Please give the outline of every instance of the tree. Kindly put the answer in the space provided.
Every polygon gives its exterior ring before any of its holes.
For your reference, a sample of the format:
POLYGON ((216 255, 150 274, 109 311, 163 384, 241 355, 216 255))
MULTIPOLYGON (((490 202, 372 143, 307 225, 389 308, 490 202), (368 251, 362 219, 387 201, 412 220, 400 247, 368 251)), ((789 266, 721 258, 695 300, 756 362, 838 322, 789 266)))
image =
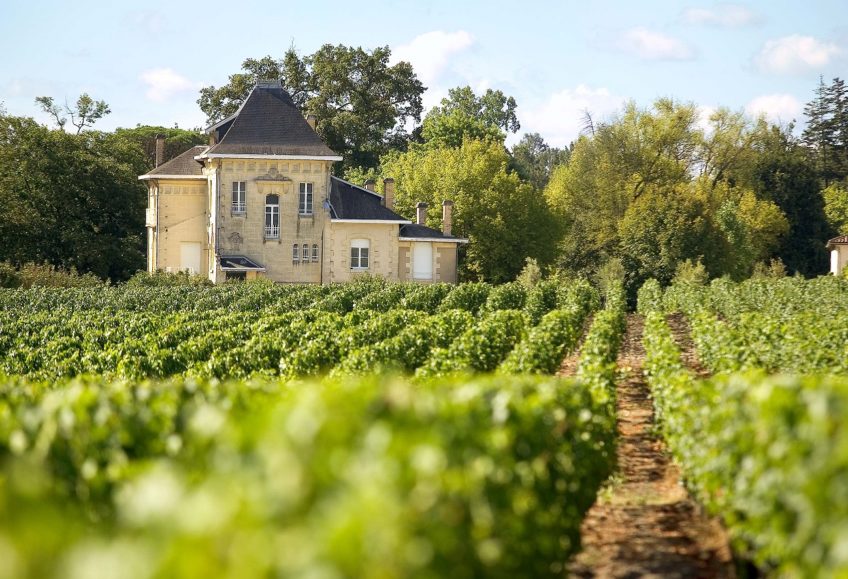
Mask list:
POLYGON ((144 209, 146 202, 146 190, 136 179, 145 165, 143 152, 137 144, 115 135, 90 131, 79 134, 69 134, 60 130, 50 130, 29 118, 0 116, 0 202, 6 210, 0 218, 0 260, 19 265, 29 262, 46 263, 66 269, 75 268, 82 273, 91 272, 104 279, 123 280, 144 267, 144 209))
POLYGON ((376 167, 380 156, 393 148, 404 149, 409 139, 407 128, 409 121, 420 122, 423 109, 421 99, 424 88, 408 62, 401 62, 389 67, 390 48, 379 47, 371 51, 339 45, 327 44, 311 55, 301 58, 290 48, 279 61, 268 55, 260 60, 246 59, 242 66, 244 72, 230 76, 228 84, 218 88, 212 86, 201 89, 198 103, 210 122, 215 122, 235 113, 259 78, 280 78, 296 104, 304 113, 315 114, 317 121, 317 130, 329 147, 343 156, 347 167, 376 167))
POLYGON ((559 248, 558 265, 569 271, 594 274, 609 260, 621 259, 631 295, 648 275, 669 282, 681 261, 701 261, 711 276, 730 275, 738 280, 751 274, 756 261, 766 260, 783 247, 784 240, 793 229, 779 202, 765 192, 755 175, 764 121, 753 124, 741 114, 722 109, 712 115, 707 135, 698 125, 698 110, 693 104, 683 104, 660 98, 650 110, 640 110, 630 103, 619 116, 606 123, 593 123, 595 133, 581 136, 573 147, 568 163, 555 170, 544 193, 565 231, 559 248))
POLYGON ((831 227, 832 231, 840 235, 848 235, 848 189, 844 186, 833 183, 822 191, 825 204, 824 210, 828 223, 831 227))
POLYGON ((199 129, 189 130, 158 126, 140 125, 133 128, 119 128, 115 130, 115 135, 139 145, 144 150, 146 162, 141 173, 145 173, 155 167, 155 148, 157 135, 165 138, 164 156, 162 161, 166 162, 189 149, 193 146, 207 143, 208 139, 199 129))
POLYGON ((96 101, 84 92, 77 100, 75 108, 71 108, 66 102, 64 107, 59 107, 52 97, 44 96, 36 97, 35 101, 41 108, 45 112, 52 116, 55 120, 59 129, 64 129, 67 119, 64 114, 70 115, 71 124, 77 128, 76 134, 80 133, 84 128, 93 126, 95 122, 111 112, 108 105, 102 100, 96 101))
POLYGON ((539 133, 527 133, 522 138, 512 149, 513 167, 522 179, 526 180, 539 190, 543 190, 547 184, 554 169, 558 166, 567 163, 571 153, 568 148, 562 149, 551 147, 546 143, 539 133))
POLYGON ((459 147, 465 139, 476 140, 488 139, 503 142, 505 138, 505 131, 515 132, 521 127, 515 113, 517 106, 514 97, 508 97, 499 90, 488 89, 483 96, 478 97, 469 86, 449 89, 449 96, 442 99, 440 106, 433 107, 427 114, 421 128, 421 135, 425 143, 437 146, 459 147))
POLYGON ((464 278, 499 282, 511 280, 521 271, 527 257, 535 258, 542 264, 550 264, 554 256, 558 231, 554 220, 542 196, 508 169, 509 155, 500 143, 490 141, 465 140, 460 147, 412 146, 408 152, 387 155, 382 162, 383 175, 394 177, 396 186, 396 211, 410 218, 414 217, 416 204, 422 200, 431 206, 427 224, 433 227, 441 227, 441 215, 438 210, 445 199, 454 200, 453 235, 469 238, 470 244, 462 247, 461 274, 464 278))
POLYGON ((832 233, 826 217, 819 178, 814 159, 810 158, 805 149, 792 134, 791 127, 770 126, 761 119, 756 128, 752 146, 754 154, 749 165, 733 172, 730 177, 754 192, 758 198, 773 202, 785 215, 789 223, 789 232, 782 238, 774 256, 781 259, 789 271, 812 277, 826 272, 828 265, 825 243, 832 233))
POLYGON ((427 116, 435 116, 457 112, 479 120, 486 125, 495 127, 505 132, 516 133, 521 127, 516 115, 517 104, 513 97, 505 95, 502 91, 489 89, 479 98, 469 86, 451 88, 447 97, 442 99, 440 106, 433 107, 427 116))

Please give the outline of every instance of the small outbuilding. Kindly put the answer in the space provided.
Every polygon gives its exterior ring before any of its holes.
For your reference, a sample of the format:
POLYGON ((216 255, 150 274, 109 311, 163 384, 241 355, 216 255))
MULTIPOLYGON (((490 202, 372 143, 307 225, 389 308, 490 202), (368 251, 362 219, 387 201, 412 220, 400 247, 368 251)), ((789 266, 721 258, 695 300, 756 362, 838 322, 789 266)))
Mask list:
POLYGON ((826 247, 831 251, 831 265, 830 270, 832 274, 837 276, 841 275, 848 264, 848 235, 843 235, 829 240, 826 247))

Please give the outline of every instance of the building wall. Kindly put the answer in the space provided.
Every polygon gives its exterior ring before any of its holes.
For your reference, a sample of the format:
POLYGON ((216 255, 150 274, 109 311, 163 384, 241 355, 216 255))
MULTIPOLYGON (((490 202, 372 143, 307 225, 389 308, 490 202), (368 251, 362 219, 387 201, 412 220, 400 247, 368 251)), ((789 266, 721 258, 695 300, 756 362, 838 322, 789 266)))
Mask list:
POLYGON ((397 223, 341 223, 337 221, 329 223, 327 239, 327 249, 324 260, 325 273, 323 283, 343 282, 352 280, 361 273, 383 277, 392 280, 398 280, 398 239, 399 227, 397 223), (350 247, 352 239, 368 239, 370 243, 369 254, 369 267, 367 272, 356 272, 350 269, 350 247))
MULTIPOLYGON (((432 282, 457 283, 457 243, 450 243, 430 242, 433 246, 433 264, 432 268, 433 274, 432 282)), ((413 280, 413 244, 418 242, 400 241, 398 252, 398 279, 402 281, 415 281, 421 283, 428 283, 424 280, 413 280)))
MULTIPOLYGON (((156 180, 149 182, 149 197, 150 221, 158 227, 158 235, 154 235, 156 228, 148 228, 148 271, 153 272, 157 270, 177 272, 181 270, 181 247, 183 243, 199 243, 201 248, 201 269, 208 260, 209 248, 206 231, 208 216, 206 192, 208 184, 203 180, 156 180), (155 202, 158 192, 158 204, 155 202)), ((205 274, 204 270, 194 273, 205 274)))
POLYGON ((457 283, 457 257, 458 243, 436 243, 435 248, 437 268, 436 270, 439 281, 450 283, 457 283))
MULTIPOLYGON (((324 250, 322 236, 327 218, 323 205, 328 193, 331 161, 297 161, 238 159, 225 159, 210 168, 216 172, 219 183, 218 228, 218 254, 223 255, 243 255, 266 267, 266 276, 277 282, 319 283, 321 279, 321 263, 324 250), (278 195, 280 206, 280 235, 278 239, 265 239, 265 200, 267 195, 278 195), (311 216, 299 216, 299 186, 300 182, 311 182, 313 186, 313 212, 311 216), (244 216, 232 213, 232 182, 246 182, 246 211, 244 216), (309 245, 310 261, 293 260, 292 247, 295 243, 302 249, 303 244, 309 245), (319 248, 319 262, 311 261, 312 246, 316 243, 319 248)), ((217 271, 214 277, 215 281, 223 281, 224 273, 217 271)))
POLYGON ((835 245, 831 252, 831 272, 835 275, 841 275, 845 268, 848 267, 848 245, 839 244, 841 245, 835 245))

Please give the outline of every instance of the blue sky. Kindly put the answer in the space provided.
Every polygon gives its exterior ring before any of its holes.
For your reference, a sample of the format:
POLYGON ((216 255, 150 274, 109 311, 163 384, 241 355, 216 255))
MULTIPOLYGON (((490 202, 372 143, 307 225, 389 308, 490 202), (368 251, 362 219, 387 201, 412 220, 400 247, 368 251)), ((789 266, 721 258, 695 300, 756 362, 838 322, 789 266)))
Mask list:
POLYGON ((613 114, 628 99, 646 107, 658 96, 696 102, 707 113, 719 105, 764 114, 777 121, 802 120, 803 104, 811 99, 820 74, 827 79, 848 76, 848 2, 842 0, 717 2, 629 1, 436 1, 404 2, 397 0, 338 2, 322 0, 289 3, 245 0, 238 2, 191 2, 150 0, 140 3, 3 0, 0 19, 0 99, 9 114, 28 115, 47 122, 34 103, 35 96, 48 95, 73 101, 82 91, 108 102, 113 112, 97 125, 104 130, 147 123, 189 128, 206 124, 196 104, 199 86, 224 84, 246 57, 281 56, 292 43, 304 55, 327 43, 372 47, 390 45, 394 58, 411 61, 426 87, 425 105, 435 105, 450 87, 467 84, 479 91, 495 87, 516 98, 523 131, 538 131, 552 144, 565 145, 577 136, 584 108, 601 118, 613 114))

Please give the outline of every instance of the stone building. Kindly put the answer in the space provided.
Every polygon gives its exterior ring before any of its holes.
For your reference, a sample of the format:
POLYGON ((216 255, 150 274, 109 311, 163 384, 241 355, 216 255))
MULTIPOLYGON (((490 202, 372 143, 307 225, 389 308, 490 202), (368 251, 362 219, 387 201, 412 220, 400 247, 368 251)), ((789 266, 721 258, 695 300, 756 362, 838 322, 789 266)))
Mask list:
POLYGON ((373 182, 360 187, 331 175, 332 164, 343 159, 325 145, 314 129, 314 118, 305 119, 279 82, 259 82, 236 113, 209 128, 210 145, 194 147, 161 165, 161 146, 157 146, 157 167, 139 178, 148 184, 148 271, 185 271, 206 275, 214 282, 265 276, 277 282, 324 283, 347 281, 364 272, 398 281, 457 282, 457 246, 468 241, 451 235, 451 201, 443 202, 443 231, 425 226, 427 205, 419 202, 415 223, 397 214, 393 210, 394 182, 386 178, 383 197, 374 191, 373 182))

